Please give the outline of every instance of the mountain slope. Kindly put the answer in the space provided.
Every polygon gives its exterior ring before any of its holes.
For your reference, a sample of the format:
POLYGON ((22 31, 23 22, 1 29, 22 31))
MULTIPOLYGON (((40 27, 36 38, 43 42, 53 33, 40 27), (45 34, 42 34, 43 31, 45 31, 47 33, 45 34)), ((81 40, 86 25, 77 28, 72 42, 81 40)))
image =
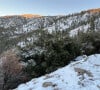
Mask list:
POLYGON ((94 54, 96 55, 92 55, 87 57, 88 56, 84 56, 80 58, 79 59, 79 60, 75 62, 73 62, 67 66, 56 71, 50 74, 43 76, 39 78, 36 78, 32 80, 25 84, 20 85, 17 89, 14 90, 100 90, 100 54, 94 54))
POLYGON ((53 32, 60 31, 69 33, 70 36, 74 36, 78 34, 80 31, 83 32, 96 30, 94 31, 100 31, 100 9, 92 9, 94 10, 82 11, 82 12, 69 15, 59 16, 42 16, 42 17, 38 15, 39 16, 38 19, 36 14, 34 18, 34 15, 26 14, 24 15, 25 17, 19 15, 16 16, 0 17, 0 43, 4 45, 0 45, 1 49, 0 52, 1 54, 3 50, 2 49, 6 50, 10 48, 9 47, 16 47, 18 46, 22 48, 25 47, 30 44, 34 42, 34 37, 39 38, 37 37, 39 36, 35 34, 35 36, 34 36, 34 32, 37 30, 47 31, 47 32, 52 34, 53 32), (6 42, 9 42, 8 46, 7 46, 6 42), (94 12, 95 10, 95 13, 89 13, 93 11, 94 12), (29 16, 31 18, 25 18, 29 16))

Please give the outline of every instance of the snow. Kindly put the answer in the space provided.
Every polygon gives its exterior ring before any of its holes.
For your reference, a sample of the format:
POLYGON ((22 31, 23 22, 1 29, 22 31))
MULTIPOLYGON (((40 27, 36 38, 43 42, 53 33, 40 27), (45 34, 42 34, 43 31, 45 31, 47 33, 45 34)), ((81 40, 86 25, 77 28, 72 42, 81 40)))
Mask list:
POLYGON ((86 33, 88 29, 90 26, 89 24, 85 25, 84 25, 74 29, 69 32, 69 35, 72 37, 76 35, 78 35, 79 32, 83 32, 86 33))
POLYGON ((83 56, 79 56, 73 60, 77 61, 81 60, 87 57, 86 55, 81 55, 83 56))
POLYGON ((17 45, 21 47, 25 47, 25 45, 26 47, 25 42, 19 42, 17 45))
POLYGON ((78 13, 80 14, 75 14, 68 16, 70 15, 62 16, 45 16, 38 18, 25 18, 20 16, 4 17, 0 17, 0 28, 3 28, 3 30, 0 30, 2 34, 1 35, 2 37, 9 36, 7 37, 11 40, 12 39, 16 39, 20 37, 23 38, 20 36, 26 35, 24 42, 23 39, 21 42, 19 39, 17 45, 23 48, 24 47, 25 47, 33 43, 35 39, 34 38, 35 37, 39 38, 37 37, 39 36, 34 35, 29 36, 32 32, 34 34, 35 31, 38 30, 46 30, 49 32, 47 33, 53 34, 51 33, 58 30, 63 31, 68 31, 71 37, 73 37, 78 34, 78 32, 82 31, 83 32, 87 32, 87 30, 89 30, 91 24, 89 20, 92 16, 95 16, 95 22, 94 20, 95 27, 95 31, 100 30, 100 20, 99 13, 97 14, 90 14, 88 13, 82 14, 78 13))
POLYGON ((15 90, 100 90, 100 54, 94 54, 96 55, 86 56, 80 60, 75 62, 73 62, 66 66, 50 74, 48 74, 39 78, 32 79, 32 80, 24 84, 19 85, 18 88, 14 89, 15 90))

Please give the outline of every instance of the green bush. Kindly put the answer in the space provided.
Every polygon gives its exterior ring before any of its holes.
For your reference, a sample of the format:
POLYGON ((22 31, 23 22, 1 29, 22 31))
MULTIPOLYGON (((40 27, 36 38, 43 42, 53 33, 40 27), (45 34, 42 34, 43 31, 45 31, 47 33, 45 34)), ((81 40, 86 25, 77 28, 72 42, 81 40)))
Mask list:
POLYGON ((27 49, 28 48, 24 48, 27 50, 23 50, 23 53, 28 52, 25 54, 30 56, 27 57, 23 56, 23 60, 26 62, 31 59, 35 61, 37 65, 33 66, 30 64, 28 64, 27 68, 26 66, 25 72, 28 73, 29 77, 33 78, 36 77, 43 75, 47 73, 49 73, 56 70, 57 69, 64 66, 68 64, 75 58, 80 55, 84 54, 88 55, 96 53, 100 53, 100 32, 95 32, 93 31, 85 33, 80 32, 77 36, 73 37, 69 37, 68 35, 64 33, 59 31, 57 32, 58 31, 51 33, 53 34, 46 33, 48 32, 43 31, 39 37, 39 39, 34 43, 33 48, 31 44, 31 48, 27 49), (40 51, 35 51, 37 52, 30 55, 29 54, 28 51, 34 51, 34 48, 39 48, 40 50, 41 47, 42 51, 41 53, 41 49, 40 51))
MULTIPOLYGON (((30 55, 26 58, 27 57, 23 57, 23 60, 26 62, 31 59, 35 60, 36 64, 35 66, 30 65, 30 64, 27 66, 25 71, 29 74, 29 76, 33 78, 33 77, 37 77, 43 75, 47 73, 49 73, 53 71, 70 63, 70 61, 74 59, 75 57, 80 55, 81 54, 80 47, 79 43, 74 40, 75 39, 68 37, 70 36, 65 36, 65 33, 63 33, 59 31, 60 32, 55 32, 52 34, 47 34, 46 32, 42 32, 40 36, 38 41, 35 43, 36 47, 44 49, 41 53, 34 53, 31 55, 30 55)), ((26 50, 23 51, 24 53, 28 51, 26 50)), ((29 52, 31 48, 32 51, 32 49, 31 47, 29 50, 29 52)), ((26 54, 28 55, 28 53, 26 54)))
POLYGON ((83 51, 83 54, 89 55, 97 53, 100 53, 100 32, 98 31, 92 31, 85 33, 81 33, 77 36, 74 38, 79 40, 76 41, 80 42, 81 46, 81 51, 83 51))

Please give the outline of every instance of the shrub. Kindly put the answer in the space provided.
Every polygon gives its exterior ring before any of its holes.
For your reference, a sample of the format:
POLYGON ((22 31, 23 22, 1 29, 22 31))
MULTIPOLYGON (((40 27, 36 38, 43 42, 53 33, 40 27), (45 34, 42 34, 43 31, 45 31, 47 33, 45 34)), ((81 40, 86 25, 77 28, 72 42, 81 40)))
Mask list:
MULTIPOLYGON (((31 59, 33 60, 37 63, 35 64, 37 65, 33 66, 29 64, 28 65, 25 70, 29 75, 29 77, 34 78, 32 77, 37 77, 43 75, 47 73, 49 73, 57 69, 70 63, 70 61, 74 59, 77 56, 81 54, 80 47, 79 43, 77 42, 73 39, 67 36, 65 37, 62 36, 64 35, 61 35, 60 31, 58 35, 58 33, 55 33, 51 36, 53 37, 47 37, 45 34, 44 36, 46 36, 46 38, 44 38, 42 37, 43 42, 42 40, 40 45, 39 39, 37 43, 36 42, 36 47, 40 48, 38 47, 40 47, 44 50, 41 52, 41 49, 40 51, 41 53, 34 53, 32 55, 32 52, 30 56, 28 52, 27 55, 29 55, 28 57, 22 56, 24 58, 22 59, 26 61, 24 62, 29 62, 27 61, 31 59), (38 43, 39 41, 39 45, 38 43)), ((33 49, 31 47, 31 50, 29 49, 28 51, 31 51, 33 49)), ((25 53, 25 51, 27 52, 27 50, 25 50, 22 52, 25 53)), ((43 36, 42 34, 39 38, 41 38, 41 36, 43 36)))
POLYGON ((74 38, 79 40, 76 41, 80 42, 81 46, 81 51, 83 51, 83 54, 90 55, 91 54, 100 53, 100 32, 98 31, 89 31, 91 32, 84 33, 80 33, 79 35, 74 38))
POLYGON ((2 62, 2 68, 1 66, 2 70, 1 68, 3 75, 3 82, 2 80, 3 84, 3 89, 1 90, 7 90, 13 88, 15 88, 18 84, 22 82, 22 74, 23 76, 22 71, 22 67, 20 63, 19 62, 20 58, 18 57, 14 51, 15 50, 10 50, 6 52, 1 55, 1 59, 0 59, 2 62))
POLYGON ((32 60, 36 62, 36 64, 37 65, 33 66, 30 64, 29 63, 25 69, 25 72, 28 73, 29 77, 32 78, 37 77, 56 70, 57 69, 64 66, 68 64, 75 58, 80 55, 84 54, 88 55, 96 53, 100 53, 100 32, 91 31, 90 33, 90 31, 86 33, 84 33, 80 32, 77 36, 73 37, 70 37, 64 33, 63 33, 59 31, 60 32, 54 32, 51 34, 49 34, 42 32, 40 36, 39 37, 38 41, 36 41, 32 48, 27 49, 27 48, 23 50, 22 51, 24 52, 20 54, 27 53, 23 55, 27 55, 25 56, 22 55, 24 61, 27 62, 29 61, 27 60, 32 60), (34 51, 34 48, 38 48, 37 51, 34 51), (42 53, 41 51, 42 49, 42 53), (33 54, 32 52, 33 50, 33 54), (31 51, 31 55, 30 53, 31 51))

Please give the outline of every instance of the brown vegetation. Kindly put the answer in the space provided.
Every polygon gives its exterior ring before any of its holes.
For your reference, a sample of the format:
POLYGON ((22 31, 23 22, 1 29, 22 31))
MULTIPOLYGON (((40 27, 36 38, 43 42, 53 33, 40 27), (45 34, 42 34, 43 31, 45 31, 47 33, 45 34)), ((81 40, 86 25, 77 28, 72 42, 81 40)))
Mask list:
POLYGON ((2 54, 1 58, 2 64, 1 70, 2 68, 3 77, 0 77, 0 78, 4 78, 2 79, 3 81, 2 80, 3 85, 3 89, 1 90, 8 90, 8 89, 10 86, 11 83, 13 87, 13 82, 17 80, 18 77, 19 79, 22 70, 22 66, 20 65, 19 60, 20 58, 15 54, 14 50, 10 50, 8 51, 3 54, 2 54))

